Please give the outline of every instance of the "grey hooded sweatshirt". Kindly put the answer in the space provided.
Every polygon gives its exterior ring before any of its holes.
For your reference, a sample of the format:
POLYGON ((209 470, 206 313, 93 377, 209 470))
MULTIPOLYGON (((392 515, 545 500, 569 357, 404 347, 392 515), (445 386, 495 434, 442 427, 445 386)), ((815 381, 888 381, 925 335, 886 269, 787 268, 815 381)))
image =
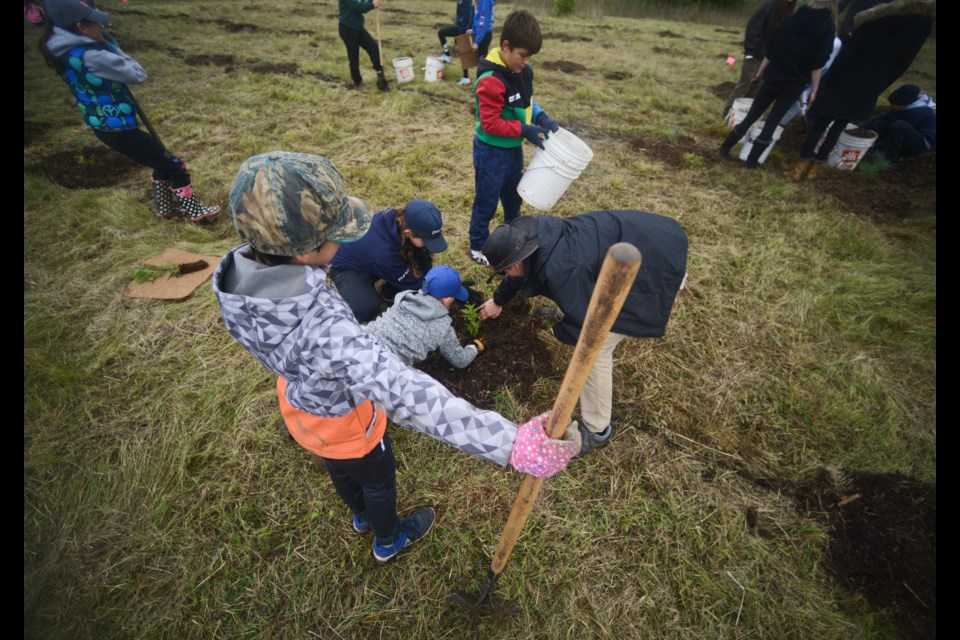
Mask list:
POLYGON ((348 305, 327 282, 325 268, 297 265, 263 266, 245 255, 247 245, 238 246, 223 257, 211 282, 229 334, 271 371, 287 380, 286 400, 295 408, 322 417, 343 416, 367 399, 381 407, 392 422, 419 431, 466 452, 505 467, 517 436, 517 425, 493 411, 481 410, 453 394, 430 376, 410 367, 360 327, 348 305))
POLYGON ((442 356, 454 367, 463 368, 472 363, 477 354, 476 348, 471 345, 464 347, 460 345, 449 314, 449 309, 438 299, 421 291, 410 291, 398 292, 392 306, 382 315, 365 326, 367 332, 375 337, 409 365, 424 360, 430 352, 438 348, 442 356))

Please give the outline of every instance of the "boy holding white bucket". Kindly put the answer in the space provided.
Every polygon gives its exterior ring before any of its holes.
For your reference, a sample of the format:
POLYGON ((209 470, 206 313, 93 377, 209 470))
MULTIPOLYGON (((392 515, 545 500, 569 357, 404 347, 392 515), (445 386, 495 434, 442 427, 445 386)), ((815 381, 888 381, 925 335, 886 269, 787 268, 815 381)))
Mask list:
POLYGON ((517 188, 523 173, 523 159, 522 144, 524 139, 542 148, 544 138, 559 129, 557 121, 549 117, 533 98, 533 72, 529 64, 530 58, 541 50, 542 38, 539 22, 528 10, 512 12, 505 20, 500 38, 500 47, 480 61, 475 92, 477 115, 473 148, 473 160, 475 172, 475 196, 469 230, 471 259, 486 266, 482 250, 489 233, 489 224, 497 209, 498 201, 503 205, 505 223, 510 223, 519 216, 521 203, 517 188))

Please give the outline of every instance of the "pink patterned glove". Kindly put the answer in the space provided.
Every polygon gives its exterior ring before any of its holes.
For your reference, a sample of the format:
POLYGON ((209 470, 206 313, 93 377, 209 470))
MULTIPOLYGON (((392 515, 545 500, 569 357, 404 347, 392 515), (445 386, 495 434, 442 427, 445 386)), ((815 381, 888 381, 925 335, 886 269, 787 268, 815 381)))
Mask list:
POLYGON ((566 467, 570 460, 581 450, 581 439, 576 420, 569 424, 561 440, 550 439, 545 430, 549 416, 549 411, 534 418, 520 427, 508 462, 517 470, 541 478, 551 477, 566 467))

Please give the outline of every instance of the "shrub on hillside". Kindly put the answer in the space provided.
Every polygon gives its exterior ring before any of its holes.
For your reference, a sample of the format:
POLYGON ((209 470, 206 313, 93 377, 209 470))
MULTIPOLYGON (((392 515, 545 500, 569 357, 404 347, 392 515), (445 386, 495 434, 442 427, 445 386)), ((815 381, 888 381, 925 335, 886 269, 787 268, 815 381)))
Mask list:
POLYGON ((558 15, 567 15, 572 14, 575 9, 575 0, 554 0, 554 12, 558 15))

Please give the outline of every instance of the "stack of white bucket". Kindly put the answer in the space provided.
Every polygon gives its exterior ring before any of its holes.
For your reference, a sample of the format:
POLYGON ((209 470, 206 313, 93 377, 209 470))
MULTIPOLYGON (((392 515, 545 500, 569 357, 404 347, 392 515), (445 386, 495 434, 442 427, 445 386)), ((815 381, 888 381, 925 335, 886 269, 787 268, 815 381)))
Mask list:
POLYGON ((544 143, 544 147, 535 153, 518 186, 517 191, 524 201, 537 209, 545 211, 553 207, 572 182, 577 179, 593 157, 593 153, 589 146, 566 129, 560 128, 557 132, 551 133, 544 143))

